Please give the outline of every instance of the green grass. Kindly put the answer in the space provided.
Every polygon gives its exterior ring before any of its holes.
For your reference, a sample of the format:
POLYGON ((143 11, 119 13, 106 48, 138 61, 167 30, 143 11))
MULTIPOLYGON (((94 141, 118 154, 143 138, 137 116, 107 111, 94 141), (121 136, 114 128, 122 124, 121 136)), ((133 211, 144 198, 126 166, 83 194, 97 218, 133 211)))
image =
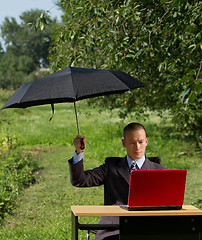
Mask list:
MULTIPOLYGON (((71 239, 71 220, 70 209, 71 205, 102 204, 102 199, 103 193, 102 188, 80 189, 70 185, 67 158, 67 151, 73 151, 73 148, 61 147, 56 147, 55 149, 47 148, 46 151, 41 154, 41 168, 42 168, 38 174, 38 183, 23 191, 19 198, 13 215, 8 215, 0 232, 0 239, 71 239)), ((85 237, 85 233, 81 232, 81 236, 85 237)))
MULTIPOLYGON (((4 110, 0 112, 0 140, 9 137, 12 139, 12 147, 13 151, 23 151, 31 149, 34 151, 40 151, 39 160, 40 169, 36 173, 37 183, 21 192, 17 200, 13 215, 7 215, 0 231, 0 239, 5 240, 16 239, 20 240, 31 239, 71 239, 71 228, 70 205, 103 205, 103 187, 89 188, 75 188, 70 184, 69 177, 68 164, 67 160, 72 157, 74 150, 72 142, 77 133, 73 104, 59 104, 55 106, 55 115, 51 122, 48 121, 52 114, 50 106, 33 107, 28 109, 16 109, 4 110)), ((121 143, 123 126, 132 121, 139 121, 145 125, 149 136, 149 143, 147 149, 147 156, 161 156, 163 165, 169 168, 186 168, 188 172, 185 197, 185 204, 193 204, 202 209, 202 180, 201 176, 202 164, 200 157, 200 152, 195 151, 195 144, 192 139, 185 139, 181 133, 173 132, 172 127, 169 121, 164 121, 159 118, 152 116, 145 121, 138 120, 134 115, 124 120, 120 120, 118 116, 118 111, 109 112, 106 110, 99 114, 99 108, 92 108, 86 105, 82 101, 78 103, 78 114, 81 134, 86 136, 85 163, 85 169, 96 167, 103 163, 106 156, 124 156, 126 153, 121 143)), ((80 239, 85 239, 86 233, 84 230, 79 233, 80 239)), ((95 222, 99 219, 85 218, 85 222, 95 222)))

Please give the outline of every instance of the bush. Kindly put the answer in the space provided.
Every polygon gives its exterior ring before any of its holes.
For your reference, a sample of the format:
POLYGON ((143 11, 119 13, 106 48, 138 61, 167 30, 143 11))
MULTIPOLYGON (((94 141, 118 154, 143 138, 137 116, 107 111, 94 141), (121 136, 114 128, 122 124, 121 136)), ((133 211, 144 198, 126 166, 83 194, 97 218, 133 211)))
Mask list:
POLYGON ((5 102, 12 96, 13 92, 13 90, 5 90, 4 88, 4 90, 0 88, 0 102, 5 102))
POLYGON ((15 201, 18 195, 20 190, 29 186, 34 183, 36 179, 35 180, 34 171, 39 167, 35 158, 34 160, 33 154, 28 152, 16 153, 12 153, 2 149, 0 151, 0 221, 1 223, 6 213, 12 213, 12 209, 14 206, 15 201))

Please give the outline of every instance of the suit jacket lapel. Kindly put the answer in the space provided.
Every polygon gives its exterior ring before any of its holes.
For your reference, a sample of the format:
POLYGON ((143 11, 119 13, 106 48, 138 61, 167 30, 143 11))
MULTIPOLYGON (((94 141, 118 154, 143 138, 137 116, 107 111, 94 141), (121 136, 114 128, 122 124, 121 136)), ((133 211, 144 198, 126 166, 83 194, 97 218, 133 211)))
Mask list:
POLYGON ((152 168, 150 160, 146 157, 145 162, 144 162, 142 167, 141 170, 151 170, 152 168))
POLYGON ((117 170, 121 176, 125 179, 128 184, 130 183, 130 178, 129 169, 127 161, 127 159, 125 156, 120 162, 117 170))
MULTIPOLYGON (((125 180, 129 185, 130 182, 130 178, 129 169, 127 161, 127 158, 125 157, 123 158, 122 158, 118 166, 117 170, 119 173, 125 180)), ((152 170, 153 168, 149 159, 146 157, 145 161, 141 169, 142 170, 152 170)))

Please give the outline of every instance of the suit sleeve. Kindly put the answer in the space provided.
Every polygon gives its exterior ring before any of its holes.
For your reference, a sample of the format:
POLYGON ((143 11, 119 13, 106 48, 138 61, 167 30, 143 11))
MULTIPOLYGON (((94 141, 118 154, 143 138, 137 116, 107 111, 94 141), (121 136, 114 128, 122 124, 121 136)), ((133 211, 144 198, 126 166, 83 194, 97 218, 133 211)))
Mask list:
POLYGON ((73 159, 71 159, 67 162, 69 163, 70 179, 71 184, 76 187, 88 187, 99 186, 103 184, 104 184, 105 177, 107 173, 107 168, 106 164, 104 164, 98 167, 91 170, 84 171, 83 164, 83 160, 82 160, 75 164, 72 163, 73 159))

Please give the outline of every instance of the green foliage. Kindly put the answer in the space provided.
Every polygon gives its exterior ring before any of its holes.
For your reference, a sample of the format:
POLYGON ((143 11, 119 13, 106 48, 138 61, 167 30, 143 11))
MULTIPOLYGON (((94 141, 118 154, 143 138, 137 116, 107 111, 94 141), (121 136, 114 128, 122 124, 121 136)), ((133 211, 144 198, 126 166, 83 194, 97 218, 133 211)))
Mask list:
MULTIPOLYGON (((32 151, 27 151, 17 150, 17 147, 20 145, 18 141, 18 136, 10 131, 9 126, 11 121, 9 113, 3 112, 1 110, 0 127, 1 131, 0 132, 0 226, 6 214, 11 214, 15 205, 15 202, 18 196, 20 191, 24 188, 28 187, 35 182, 35 170, 38 169, 38 163, 36 157, 38 150, 32 151)), ((10 97, 13 91, 4 90, 0 89, 0 102, 4 101, 10 97)))
POLYGON ((49 24, 47 23, 51 21, 51 19, 48 14, 47 14, 43 12, 42 12, 39 18, 37 18, 36 23, 36 24, 32 26, 34 26, 36 30, 40 27, 41 30, 44 30, 45 25, 49 24))
POLYGON ((122 1, 110 1, 112 0, 100 1, 74 0, 70 2, 61 0, 61 6, 64 12, 63 23, 55 34, 54 43, 50 57, 51 61, 51 66, 55 71, 68 65, 84 67, 115 69, 119 69, 131 74, 144 82, 148 85, 147 89, 136 90, 130 93, 118 96, 110 96, 99 99, 99 103, 111 108, 119 107, 121 110, 120 114, 124 117, 131 112, 139 112, 141 115, 146 109, 155 110, 160 114, 166 109, 171 110, 171 115, 176 127, 189 134, 197 136, 201 135, 200 123, 201 119, 201 106, 200 102, 201 90, 201 29, 200 25, 201 19, 201 1, 196 0, 192 1, 181 1, 177 0, 167 1, 155 1, 151 0, 147 1, 132 0, 122 1), (184 101, 181 101, 184 94, 184 101))
POLYGON ((0 87, 6 89, 16 88, 28 81, 30 74, 33 74, 33 72, 37 72, 39 68, 43 67, 47 68, 49 64, 48 59, 48 50, 51 44, 51 36, 54 32, 54 28, 56 23, 56 19, 52 20, 47 17, 46 24, 48 25, 44 31, 38 30, 33 28, 34 23, 41 14, 42 10, 31 10, 22 13, 20 17, 21 23, 18 24, 15 18, 10 18, 6 17, 1 27, 1 34, 5 42, 6 47, 6 51, 1 51, 0 58, 0 87))
POLYGON ((0 103, 4 104, 2 103, 4 103, 10 98, 13 93, 13 91, 9 90, 1 89, 0 87, 0 103))
POLYGON ((178 101, 177 105, 172 108, 173 114, 174 112, 173 122, 179 122, 178 129, 180 129, 179 126, 181 126, 186 130, 185 135, 190 135, 194 136, 195 139, 197 144, 197 148, 200 148, 199 143, 202 139, 202 127, 201 123, 202 119, 201 98, 202 89, 200 76, 200 72, 202 65, 202 60, 200 63, 200 67, 197 74, 192 71, 186 76, 181 79, 181 82, 185 82, 188 84, 184 86, 184 90, 179 97, 179 101, 178 101), (194 75, 196 75, 196 77, 194 80, 194 75))
POLYGON ((34 160, 32 155, 26 152, 18 153, 16 152, 12 153, 9 151, 7 151, 5 147, 9 147, 10 150, 13 146, 12 138, 8 138, 6 143, 5 139, 1 139, 0 152, 0 223, 4 217, 6 213, 12 213, 13 208, 15 204, 16 198, 18 197, 19 191, 26 187, 35 182, 35 178, 33 173, 37 168, 37 164, 36 160, 34 160))

